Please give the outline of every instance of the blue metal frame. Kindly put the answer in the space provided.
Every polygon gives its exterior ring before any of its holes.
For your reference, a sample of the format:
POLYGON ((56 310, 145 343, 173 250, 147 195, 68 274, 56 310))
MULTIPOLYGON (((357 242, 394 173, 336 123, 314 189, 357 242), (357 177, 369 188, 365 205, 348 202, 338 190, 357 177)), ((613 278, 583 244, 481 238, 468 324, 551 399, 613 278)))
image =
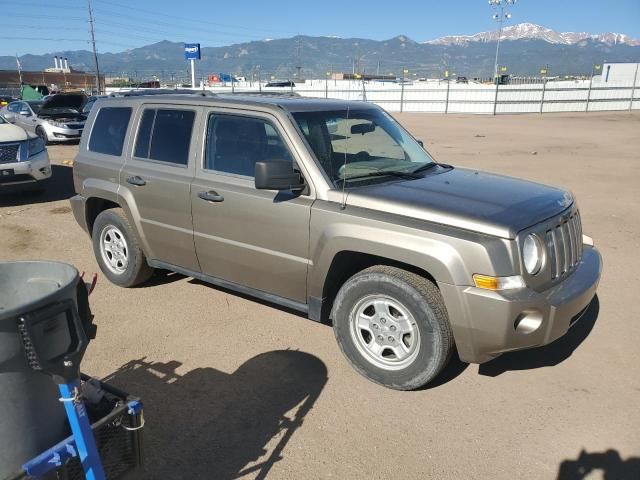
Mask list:
MULTIPOLYGON (((71 436, 36 457, 23 465, 24 472, 31 476, 40 476, 54 468, 63 465, 68 459, 78 456, 82 465, 86 480, 105 480, 105 475, 85 406, 81 398, 76 398, 76 393, 80 388, 80 378, 67 384, 58 385, 72 432, 71 436)), ((139 407, 130 405, 131 410, 139 407)))

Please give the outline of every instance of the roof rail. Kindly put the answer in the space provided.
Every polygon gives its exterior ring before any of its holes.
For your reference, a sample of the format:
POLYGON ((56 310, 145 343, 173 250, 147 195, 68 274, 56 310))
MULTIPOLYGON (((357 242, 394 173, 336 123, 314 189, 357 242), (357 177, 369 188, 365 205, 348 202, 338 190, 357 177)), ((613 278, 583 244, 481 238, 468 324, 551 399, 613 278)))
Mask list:
POLYGON ((212 92, 204 90, 178 89, 133 89, 133 90, 113 92, 108 96, 113 97, 121 97, 140 96, 163 95, 193 95, 207 97, 215 97, 216 95, 212 92))
POLYGON ((299 93, 295 92, 285 91, 279 91, 261 90, 263 91, 255 90, 249 90, 245 91, 237 90, 233 92, 221 92, 220 95, 239 95, 262 96, 268 96, 291 97, 302 97, 299 93))

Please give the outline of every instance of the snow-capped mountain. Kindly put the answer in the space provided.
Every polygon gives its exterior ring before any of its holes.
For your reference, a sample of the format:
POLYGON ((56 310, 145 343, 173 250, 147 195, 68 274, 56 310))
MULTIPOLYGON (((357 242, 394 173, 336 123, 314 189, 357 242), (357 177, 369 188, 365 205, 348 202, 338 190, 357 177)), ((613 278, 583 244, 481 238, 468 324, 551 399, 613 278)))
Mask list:
MULTIPOLYGON (((529 39, 542 40, 552 44, 558 44, 573 45, 588 40, 604 43, 608 45, 623 44, 634 46, 640 46, 640 40, 632 38, 624 34, 614 33, 591 34, 586 32, 557 32, 551 29, 535 24, 529 23, 522 23, 509 26, 503 28, 501 40, 514 40, 529 39)), ((493 31, 481 32, 473 35, 459 36, 447 36, 425 42, 426 44, 441 45, 465 45, 471 42, 492 42, 497 41, 499 33, 498 29, 493 31)))

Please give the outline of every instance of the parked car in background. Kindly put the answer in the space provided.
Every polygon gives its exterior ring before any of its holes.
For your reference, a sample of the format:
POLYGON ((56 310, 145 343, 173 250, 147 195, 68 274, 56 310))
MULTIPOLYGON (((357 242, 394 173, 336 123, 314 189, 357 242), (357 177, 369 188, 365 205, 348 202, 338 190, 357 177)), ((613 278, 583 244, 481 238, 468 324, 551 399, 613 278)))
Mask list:
POLYGON ((28 185, 38 192, 44 192, 48 180, 52 174, 49 158, 44 142, 40 137, 29 133, 24 129, 11 123, 0 114, 0 192, 4 191, 6 187, 17 185, 28 185))
POLYGON ((88 97, 87 101, 84 106, 82 110, 82 114, 86 116, 89 114, 93 106, 98 99, 108 97, 105 95, 93 95, 88 97))
POLYGON ((295 87, 295 83, 292 81, 288 80, 284 81, 276 80, 275 81, 271 81, 266 84, 265 87, 295 87))
POLYGON ((83 130, 86 117, 82 112, 83 108, 87 101, 87 96, 83 93, 63 93, 53 95, 43 100, 15 101, 0 109, 0 114, 22 128, 39 136, 46 144, 50 142, 66 142, 79 140, 83 130))
POLYGON ((4 107, 10 103, 16 100, 16 99, 10 96, 0 96, 0 108, 4 107))
POLYGON ((303 312, 314 320, 332 323, 338 344, 354 369, 380 385, 403 390, 417 388, 434 379, 447 363, 455 347, 462 361, 482 363, 509 351, 546 345, 565 334, 579 319, 595 295, 601 271, 601 258, 591 239, 583 235, 577 202, 568 191, 528 181, 437 163, 416 139, 382 109, 369 103, 282 96, 194 95, 141 95, 100 100, 91 111, 72 170, 76 193, 70 201, 76 220, 91 237, 97 262, 108 280, 129 288, 147 281, 155 269, 170 270, 303 312))

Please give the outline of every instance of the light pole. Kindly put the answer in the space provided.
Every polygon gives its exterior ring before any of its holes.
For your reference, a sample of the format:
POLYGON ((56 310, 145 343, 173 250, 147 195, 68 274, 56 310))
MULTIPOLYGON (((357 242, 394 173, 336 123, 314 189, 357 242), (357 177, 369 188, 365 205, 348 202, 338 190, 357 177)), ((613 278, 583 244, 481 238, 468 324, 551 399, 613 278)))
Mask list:
POLYGON ((499 32, 497 41, 494 68, 494 81, 498 84, 498 66, 499 50, 503 27, 503 23, 511 18, 511 14, 507 11, 508 7, 513 6, 517 0, 488 0, 489 5, 497 11, 493 16, 493 18, 499 25, 499 32))

